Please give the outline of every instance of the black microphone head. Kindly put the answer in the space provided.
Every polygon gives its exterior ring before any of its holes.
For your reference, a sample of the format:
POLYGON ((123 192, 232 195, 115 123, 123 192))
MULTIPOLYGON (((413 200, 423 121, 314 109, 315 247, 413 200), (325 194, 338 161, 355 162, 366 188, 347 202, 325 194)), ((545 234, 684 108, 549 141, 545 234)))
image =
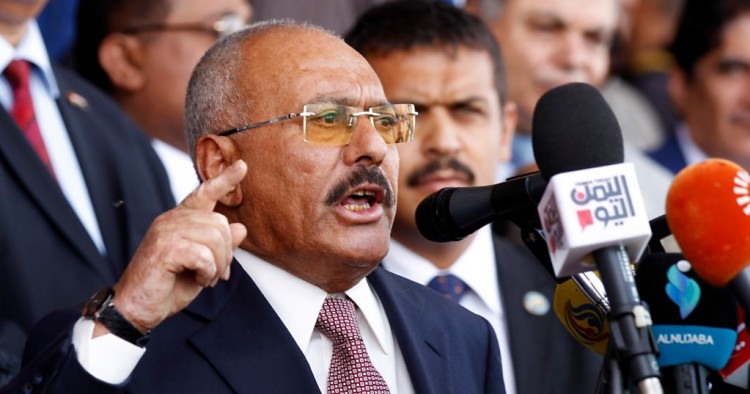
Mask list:
POLYGON ((714 370, 721 369, 727 362, 734 348, 736 338, 737 316, 737 304, 732 294, 728 289, 713 287, 698 276, 680 253, 653 253, 646 256, 639 262, 635 275, 638 294, 648 304, 653 325, 652 330, 661 353, 658 360, 661 367, 697 362, 714 370))
POLYGON ((445 242, 459 240, 460 239, 453 239, 450 229, 455 227, 452 217, 449 211, 449 203, 450 197, 456 189, 454 188, 444 188, 426 197, 418 206, 415 213, 416 222, 419 232, 427 239, 436 242, 445 242))
POLYGON ((532 143, 535 159, 542 174, 546 180, 559 173, 623 163, 624 159, 623 141, 619 124, 612 110, 598 90, 591 85, 583 83, 570 83, 550 90, 541 97, 535 108, 532 121, 532 143))

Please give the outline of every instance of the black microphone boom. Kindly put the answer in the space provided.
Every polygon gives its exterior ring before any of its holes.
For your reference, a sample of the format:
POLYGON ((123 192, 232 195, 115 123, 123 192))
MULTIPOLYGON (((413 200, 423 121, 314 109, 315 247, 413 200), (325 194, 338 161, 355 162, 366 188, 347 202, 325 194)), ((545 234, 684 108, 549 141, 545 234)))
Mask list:
POLYGON ((427 239, 436 242, 458 241, 469 235, 498 218, 503 218, 520 210, 536 206, 546 187, 546 182, 539 172, 509 179, 508 181, 489 186, 453 188, 445 188, 425 198, 419 205, 416 211, 416 220, 419 231, 427 239))

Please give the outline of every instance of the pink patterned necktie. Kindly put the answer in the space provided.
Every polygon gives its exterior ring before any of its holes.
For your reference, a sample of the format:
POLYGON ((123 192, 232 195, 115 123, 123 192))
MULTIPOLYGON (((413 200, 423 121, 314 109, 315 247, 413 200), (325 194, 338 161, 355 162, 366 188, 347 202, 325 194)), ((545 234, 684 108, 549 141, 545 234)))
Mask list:
POLYGON ((360 393, 377 394, 388 394, 389 390, 385 381, 373 365, 368 355, 357 324, 356 307, 351 300, 344 298, 327 298, 323 305, 316 323, 316 328, 333 342, 333 354, 328 375, 327 390, 328 394, 356 394, 360 393))
POLYGON ((13 96, 13 104, 10 113, 18 126, 37 153, 39 157, 54 177, 54 173, 49 156, 42 138, 36 118, 29 86, 30 72, 30 62, 23 60, 12 60, 3 72, 11 88, 13 96))

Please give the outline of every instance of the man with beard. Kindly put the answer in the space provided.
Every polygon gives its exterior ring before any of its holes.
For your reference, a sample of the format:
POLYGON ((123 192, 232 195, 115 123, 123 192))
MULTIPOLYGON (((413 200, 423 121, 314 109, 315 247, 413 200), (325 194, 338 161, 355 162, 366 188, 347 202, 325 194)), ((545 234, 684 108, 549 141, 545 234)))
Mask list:
POLYGON ((390 231, 395 213, 399 159, 396 144, 412 140, 416 115, 411 104, 389 104, 375 72, 359 54, 328 32, 306 25, 272 21, 260 23, 221 39, 199 62, 189 82, 186 105, 188 140, 202 184, 175 209, 157 217, 120 281, 91 299, 84 310, 56 314, 43 321, 31 338, 25 359, 30 361, 8 391, 13 393, 35 385, 48 393, 96 393, 123 392, 151 393, 504 393, 500 356, 492 327, 484 320, 423 287, 378 267, 388 250, 390 231), (45 345, 59 331, 54 343, 45 345))
POLYGON ((593 393, 601 358, 578 343, 567 333, 550 308, 555 289, 555 282, 531 253, 522 246, 501 238, 486 227, 458 242, 436 243, 426 240, 418 231, 415 219, 416 207, 426 196, 445 187, 478 186, 492 184, 498 164, 507 161, 517 115, 514 103, 506 100, 503 64, 499 48, 488 28, 477 18, 451 6, 406 0, 383 5, 366 12, 346 37, 347 42, 365 56, 377 73, 390 100, 413 102, 419 114, 418 139, 398 146, 401 159, 398 204, 392 235, 391 249, 382 263, 386 269, 438 290, 491 322, 498 336, 503 362, 506 391, 510 393, 593 393))

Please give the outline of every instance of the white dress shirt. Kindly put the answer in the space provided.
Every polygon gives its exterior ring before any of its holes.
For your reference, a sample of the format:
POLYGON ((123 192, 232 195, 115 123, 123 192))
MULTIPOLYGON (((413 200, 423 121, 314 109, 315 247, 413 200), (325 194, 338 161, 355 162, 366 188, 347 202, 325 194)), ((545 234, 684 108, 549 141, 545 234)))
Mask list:
POLYGON ((516 393, 512 359, 506 319, 503 306, 500 297, 500 285, 498 279, 495 254, 491 230, 488 226, 477 231, 474 239, 467 250, 447 270, 440 270, 429 261, 410 250, 401 244, 392 240, 390 250, 383 262, 383 267, 392 272, 422 284, 427 285, 432 278, 440 274, 453 274, 462 280, 468 285, 469 289, 460 300, 459 304, 489 321, 493 328, 498 339, 502 359, 503 375, 507 394, 512 394, 516 393))
POLYGON ((170 187, 176 202, 179 203, 199 185, 198 177, 192 160, 188 154, 158 139, 152 139, 151 143, 166 170, 170 183, 170 187))
MULTIPOLYGON (((32 65, 30 80, 30 88, 37 122, 58 183, 67 199, 102 255, 106 254, 105 246, 85 181, 74 149, 56 102, 60 95, 59 87, 56 82, 44 43, 36 23, 32 21, 25 36, 15 48, 0 36, 0 71, 5 69, 12 60, 21 59, 29 61, 32 65)), ((10 112, 13 102, 12 90, 4 76, 0 81, 0 103, 10 112)))
MULTIPOLYGON (((391 393, 410 394, 414 391, 402 353, 393 335, 384 309, 378 297, 367 281, 363 280, 343 294, 331 294, 241 249, 236 249, 235 257, 269 302, 288 330, 307 359, 320 390, 325 393, 333 346, 331 341, 314 327, 326 296, 340 297, 347 296, 358 306, 357 317, 362 337, 373 364, 388 385, 391 393)), ((111 334, 103 335, 92 339, 93 321, 81 319, 74 325, 73 342, 79 362, 92 376, 111 384, 121 384, 131 373, 146 350, 138 347, 111 334)), ((232 275, 245 274, 232 271, 232 275)))

